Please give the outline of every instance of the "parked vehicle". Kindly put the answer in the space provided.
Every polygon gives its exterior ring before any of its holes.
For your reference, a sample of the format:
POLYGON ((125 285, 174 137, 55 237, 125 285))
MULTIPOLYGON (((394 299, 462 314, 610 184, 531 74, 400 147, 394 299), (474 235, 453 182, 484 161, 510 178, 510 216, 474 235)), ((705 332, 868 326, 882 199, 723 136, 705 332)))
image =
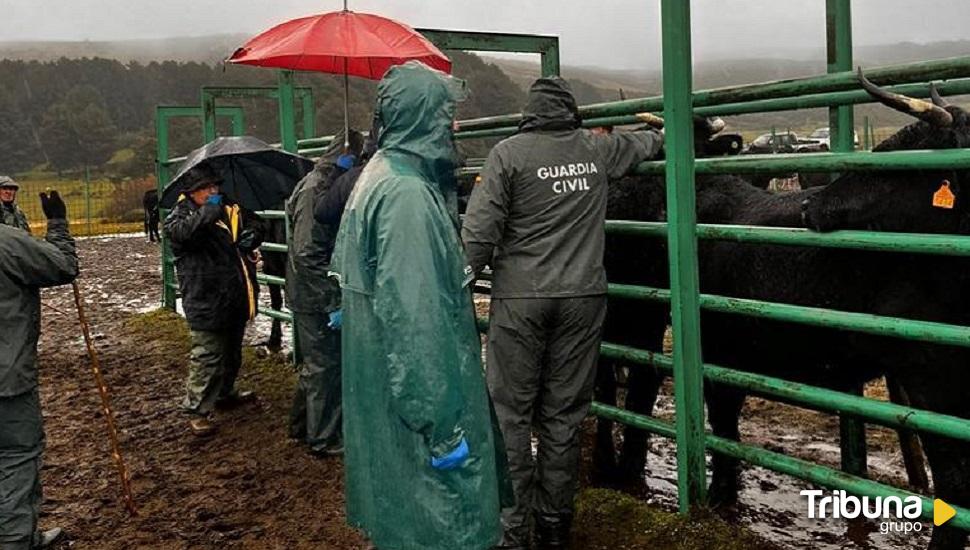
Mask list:
POLYGON ((819 152, 828 150, 828 145, 823 146, 819 141, 799 138, 794 132, 776 133, 769 133, 760 135, 754 140, 744 149, 744 153, 751 154, 790 153, 813 152, 819 152))
MULTIPOLYGON (((807 138, 807 140, 812 140, 819 143, 823 150, 830 150, 830 131, 829 127, 822 127, 814 130, 807 138)), ((858 148, 860 144, 858 133, 854 131, 854 147, 858 148)))

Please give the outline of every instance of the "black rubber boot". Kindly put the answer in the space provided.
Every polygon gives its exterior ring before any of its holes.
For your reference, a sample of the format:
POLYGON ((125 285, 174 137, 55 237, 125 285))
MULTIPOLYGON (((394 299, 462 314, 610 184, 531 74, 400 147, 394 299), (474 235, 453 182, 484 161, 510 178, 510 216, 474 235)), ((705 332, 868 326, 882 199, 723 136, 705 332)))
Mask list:
POLYGON ((570 548, 570 543, 571 516, 538 516, 536 523, 536 541, 538 550, 565 550, 570 548))

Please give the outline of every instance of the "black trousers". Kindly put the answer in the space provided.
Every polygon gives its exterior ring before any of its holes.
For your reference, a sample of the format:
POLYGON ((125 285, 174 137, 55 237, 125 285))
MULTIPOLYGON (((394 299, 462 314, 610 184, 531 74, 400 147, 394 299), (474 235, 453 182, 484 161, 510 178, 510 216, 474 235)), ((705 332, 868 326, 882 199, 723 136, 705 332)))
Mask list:
POLYGON ((531 513, 535 513, 537 522, 568 524, 572 516, 577 488, 580 451, 580 424, 588 413, 592 400, 602 328, 606 313, 606 296, 589 296, 572 298, 510 299, 492 299, 487 350, 487 381, 504 437, 516 499, 515 506, 503 510, 503 523, 506 533, 504 544, 514 548, 528 540, 528 521, 531 513), (532 432, 538 436, 538 452, 533 457, 532 432))

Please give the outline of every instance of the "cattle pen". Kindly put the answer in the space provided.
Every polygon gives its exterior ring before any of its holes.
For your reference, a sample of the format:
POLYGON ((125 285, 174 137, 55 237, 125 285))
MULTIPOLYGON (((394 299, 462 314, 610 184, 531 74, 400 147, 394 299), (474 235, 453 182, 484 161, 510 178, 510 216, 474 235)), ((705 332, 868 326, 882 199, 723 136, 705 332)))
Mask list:
MULTIPOLYGON (((970 256, 970 237, 841 230, 822 234, 803 229, 696 224, 694 174, 775 173, 782 171, 832 172, 970 168, 970 150, 919 150, 875 153, 853 151, 853 105, 875 101, 858 87, 853 70, 850 0, 826 0, 828 73, 818 76, 693 92, 689 1, 661 0, 663 71, 663 96, 586 105, 579 109, 586 127, 638 123, 650 112, 665 116, 667 160, 642 163, 635 172, 666 176, 668 223, 607 220, 607 231, 669 240, 670 289, 610 284, 609 297, 668 302, 672 310, 673 355, 604 342, 600 353, 605 357, 656 368, 673 375, 676 410, 673 423, 594 402, 593 414, 677 440, 678 504, 684 514, 706 503, 706 452, 722 454, 826 487, 861 496, 919 496, 924 518, 933 519, 934 498, 866 479, 865 423, 970 441, 970 420, 705 363, 701 354, 700 314, 706 310, 953 346, 970 347, 970 327, 713 295, 700 294, 697 239, 797 246, 840 248, 901 253, 970 256), (841 416, 842 471, 710 434, 705 431, 704 382, 738 388, 759 396, 841 416), (829 107, 833 152, 694 159, 692 115, 731 115, 812 108, 829 107)), ((216 136, 216 117, 230 117, 234 134, 242 134, 242 108, 216 105, 216 99, 249 96, 267 97, 278 101, 282 149, 309 155, 318 155, 333 136, 313 137, 312 94, 294 85, 292 72, 281 71, 278 88, 203 88, 200 107, 157 107, 158 184, 163 187, 180 158, 169 158, 168 121, 176 116, 201 119, 206 143, 216 136), (299 99, 303 107, 303 139, 297 138, 295 105, 299 99)), ((970 94, 970 56, 868 69, 868 78, 892 91, 915 97, 929 97, 933 80, 940 95, 970 94)), ((558 43, 556 37, 422 30, 439 48, 541 53, 543 75, 559 74, 558 43)), ((508 136, 515 133, 520 114, 459 121, 456 139, 508 136)), ((174 308, 176 289, 171 251, 166 241, 162 249, 163 305, 174 308)), ((970 509, 954 506, 957 514, 947 525, 970 531, 970 509)), ((285 310, 259 310, 263 314, 289 322, 293 319, 285 310)), ((284 279, 260 274, 260 283, 283 286, 284 279)), ((285 253, 287 243, 266 243, 263 250, 285 253)), ((471 164, 459 170, 460 175, 476 175, 482 166, 471 164)), ((261 212, 265 218, 282 219, 283 211, 261 212)))

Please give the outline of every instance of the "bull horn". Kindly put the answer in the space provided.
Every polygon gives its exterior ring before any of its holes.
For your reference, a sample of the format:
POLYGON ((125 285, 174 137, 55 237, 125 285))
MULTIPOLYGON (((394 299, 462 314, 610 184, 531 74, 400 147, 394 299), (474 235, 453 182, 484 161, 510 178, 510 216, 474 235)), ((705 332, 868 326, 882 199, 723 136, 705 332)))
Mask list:
POLYGON ((935 83, 931 83, 929 89, 932 102, 935 105, 942 108, 947 108, 948 104, 940 95, 935 83))
POLYGON ((655 128, 660 129, 664 128, 664 120, 663 118, 648 112, 641 113, 635 113, 636 118, 650 126, 655 128))
POLYGON ((883 90, 868 80, 860 67, 857 74, 859 82, 869 94, 881 103, 893 109, 910 115, 927 122, 934 126, 947 127, 952 125, 953 121, 952 115, 944 109, 933 103, 924 100, 912 98, 883 90))

